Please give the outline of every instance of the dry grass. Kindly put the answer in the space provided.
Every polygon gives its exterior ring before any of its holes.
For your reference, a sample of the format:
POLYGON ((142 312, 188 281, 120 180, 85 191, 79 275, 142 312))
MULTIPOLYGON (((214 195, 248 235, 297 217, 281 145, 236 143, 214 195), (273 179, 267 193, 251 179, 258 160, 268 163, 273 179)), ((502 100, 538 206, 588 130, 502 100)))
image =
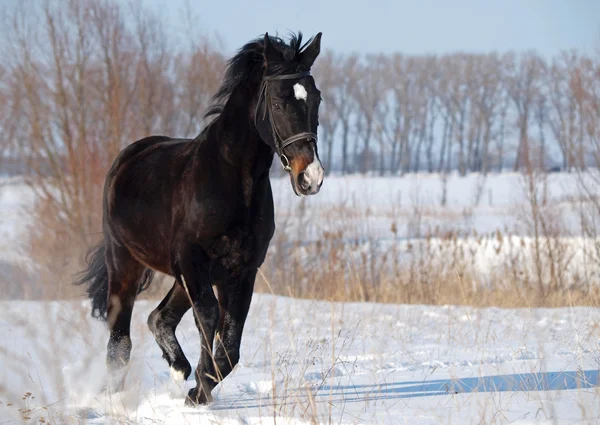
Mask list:
POLYGON ((288 239, 288 235, 282 232, 276 234, 271 253, 262 269, 266 279, 259 280, 256 291, 302 298, 341 301, 368 301, 390 303, 516 307, 554 307, 574 305, 600 306, 600 278, 594 264, 583 262, 585 241, 565 238, 538 238, 511 236, 498 231, 493 234, 481 235, 474 232, 465 235, 451 232, 433 232, 419 239, 406 240, 397 237, 396 227, 392 226, 389 239, 382 243, 376 239, 347 241, 342 230, 324 232, 316 242, 308 243, 288 239))

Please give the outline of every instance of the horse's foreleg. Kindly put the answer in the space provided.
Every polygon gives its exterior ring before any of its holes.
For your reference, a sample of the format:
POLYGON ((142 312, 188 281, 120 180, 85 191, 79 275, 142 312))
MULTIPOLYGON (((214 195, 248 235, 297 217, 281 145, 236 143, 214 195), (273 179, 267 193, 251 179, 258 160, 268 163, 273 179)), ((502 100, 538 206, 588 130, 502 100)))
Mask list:
POLYGON ((219 306, 211 285, 209 277, 209 258, 201 248, 196 246, 187 246, 180 250, 173 264, 174 273, 178 281, 187 292, 191 301, 196 324, 200 334, 201 344, 201 356, 195 372, 196 386, 189 391, 186 401, 187 405, 206 404, 212 400, 211 392, 218 382, 214 365, 212 348, 215 332, 219 318, 219 306))
POLYGON ((220 380, 224 379, 233 369, 239 361, 241 340, 244 326, 251 302, 256 274, 256 270, 234 284, 222 286, 218 288, 219 302, 221 306, 222 320, 219 329, 218 337, 216 343, 215 362, 220 376, 220 380))
POLYGON ((148 319, 148 325, 163 353, 163 357, 168 363, 171 369, 171 374, 177 378, 179 373, 186 381, 191 373, 191 367, 175 335, 175 331, 182 318, 191 306, 190 301, 183 286, 176 281, 169 292, 159 305, 150 315, 148 319))

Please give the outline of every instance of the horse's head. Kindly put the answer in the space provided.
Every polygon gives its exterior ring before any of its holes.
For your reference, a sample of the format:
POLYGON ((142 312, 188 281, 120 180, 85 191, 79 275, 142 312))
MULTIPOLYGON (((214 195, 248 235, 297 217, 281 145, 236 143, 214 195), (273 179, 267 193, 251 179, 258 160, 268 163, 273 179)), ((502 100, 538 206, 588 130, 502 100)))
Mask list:
POLYGON ((320 93, 310 72, 311 67, 320 52, 321 33, 318 34, 303 51, 298 50, 292 57, 279 50, 278 45, 272 42, 266 33, 264 40, 265 71, 258 97, 255 115, 255 124, 262 139, 273 148, 280 158, 282 166, 289 174, 294 192, 298 195, 310 195, 318 193, 323 182, 324 171, 318 156, 317 147, 318 112, 321 100, 320 93))

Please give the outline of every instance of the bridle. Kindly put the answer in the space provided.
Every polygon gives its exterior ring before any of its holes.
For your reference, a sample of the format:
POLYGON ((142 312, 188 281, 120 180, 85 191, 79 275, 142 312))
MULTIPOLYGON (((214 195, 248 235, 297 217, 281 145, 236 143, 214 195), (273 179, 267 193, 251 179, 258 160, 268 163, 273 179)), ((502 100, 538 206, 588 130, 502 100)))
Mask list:
POLYGON ((283 169, 287 172, 291 172, 290 162, 283 152, 286 147, 300 140, 314 140, 316 144, 318 139, 317 134, 310 132, 302 132, 294 135, 284 140, 280 135, 273 119, 272 103, 268 86, 268 82, 276 80, 288 80, 299 79, 304 77, 310 75, 310 71, 300 72, 300 73, 266 76, 263 79, 258 100, 256 106, 254 118, 254 124, 258 130, 257 119, 261 104, 266 100, 266 106, 263 110, 263 120, 268 112, 271 129, 273 134, 274 144, 280 159, 283 169))

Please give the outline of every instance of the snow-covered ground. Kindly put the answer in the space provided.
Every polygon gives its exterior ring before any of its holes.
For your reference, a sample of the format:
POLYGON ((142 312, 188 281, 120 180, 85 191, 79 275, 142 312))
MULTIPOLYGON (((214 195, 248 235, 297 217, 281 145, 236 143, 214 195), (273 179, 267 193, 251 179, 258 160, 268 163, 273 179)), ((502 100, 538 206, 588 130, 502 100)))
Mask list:
MULTIPOLYGON (((240 365, 215 391, 214 404, 197 409, 184 408, 184 396, 195 381, 174 382, 144 322, 157 302, 139 301, 134 309, 132 363, 124 394, 109 400, 99 392, 104 384, 107 329, 89 317, 88 301, 0 301, 0 423, 37 423, 41 415, 52 423, 265 424, 341 423, 346 424, 600 424, 600 309, 584 307, 553 309, 480 309, 450 306, 386 305, 363 303, 332 303, 256 294, 244 334, 240 365)), ((509 228, 516 237, 529 235, 516 207, 524 204, 523 180, 517 173, 487 176, 448 177, 446 207, 440 206, 443 185, 440 176, 416 175, 394 178, 328 177, 317 197, 296 198, 286 178, 273 180, 277 222, 276 237, 284 233, 291 239, 312 243, 327 230, 342 228, 346 239, 364 239, 364 244, 408 243, 428 226, 488 232, 509 228), (398 229, 397 235, 389 231, 394 223, 398 229)), ((21 242, 26 239, 33 194, 20 179, 0 179, 0 267, 7 264, 27 265, 28 258, 21 242)), ((574 175, 556 174, 548 176, 548 198, 555 212, 564 208, 564 222, 577 224, 570 200, 576 195, 574 175)), ((490 270, 498 270, 497 242, 491 237, 471 257, 484 282, 490 270)), ((190 362, 195 366, 199 353, 199 337, 189 312, 177 332, 190 362)), ((583 238, 567 239, 576 251, 570 260, 575 268, 583 238)), ((521 247, 522 239, 509 247, 521 247)), ((474 238, 463 243, 478 244, 474 238)))
MULTIPOLYGON (((240 365, 214 390, 215 400, 210 406, 196 409, 184 407, 184 397, 195 381, 175 382, 144 322, 156 303, 139 301, 134 311, 132 360, 124 394, 110 400, 100 393, 105 377, 104 354, 108 334, 102 325, 89 317, 85 302, 0 302, 0 386, 0 416, 5 422, 22 416, 16 409, 26 407, 32 423, 41 416, 53 423, 226 424, 291 424, 318 423, 351 424, 600 424, 600 309, 578 307, 557 309, 513 309, 385 305, 365 303, 332 303, 255 294, 243 339, 240 365), (21 399, 29 391, 32 396, 21 399)), ((199 351, 199 336, 189 312, 178 329, 178 336, 191 363, 196 364, 199 351)))
MULTIPOLYGON (((315 224, 317 232, 325 226, 343 227, 352 230, 352 236, 388 237, 391 223, 396 222, 400 236, 413 237, 416 231, 414 219, 419 216, 421 230, 438 226, 442 229, 463 230, 468 231, 475 230, 480 233, 493 232, 507 228, 513 233, 528 235, 531 231, 521 224, 523 212, 519 207, 527 204, 527 180, 523 174, 508 173, 484 175, 472 174, 462 177, 455 173, 448 174, 445 184, 441 175, 428 173, 410 174, 400 177, 327 176, 319 193, 315 196, 299 198, 292 192, 288 178, 272 179, 276 207, 280 216, 287 216, 290 209, 296 216, 301 205, 304 223, 315 224), (441 206, 445 185, 446 203, 441 206)), ((571 200, 576 199, 579 192, 577 175, 573 173, 547 174, 546 190, 540 185, 538 189, 540 196, 544 194, 556 213, 563 213, 564 225, 575 231, 577 227, 577 214, 573 214, 571 200)), ((307 234, 306 238, 314 238, 315 234, 307 234)), ((584 175, 584 181, 589 182, 589 176, 584 175)))
POLYGON ((20 262, 24 261, 25 254, 23 249, 26 227, 30 222, 27 213, 31 210, 35 197, 34 193, 24 182, 21 178, 0 178, 0 261, 7 262, 20 262))

